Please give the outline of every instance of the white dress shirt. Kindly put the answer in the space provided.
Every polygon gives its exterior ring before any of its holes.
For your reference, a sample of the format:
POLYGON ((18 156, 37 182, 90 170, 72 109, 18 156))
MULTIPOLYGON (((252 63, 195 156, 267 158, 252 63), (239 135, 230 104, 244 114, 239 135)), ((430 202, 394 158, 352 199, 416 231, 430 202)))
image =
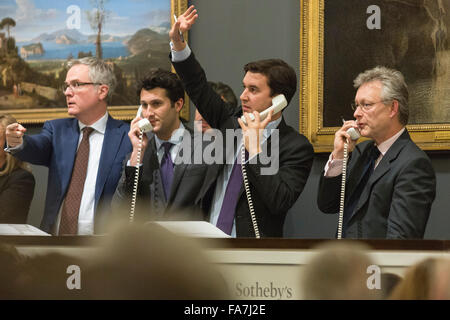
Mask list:
MULTIPOLYGON (((96 122, 90 126, 95 130, 90 134, 89 139, 90 148, 87 172, 80 207, 78 222, 78 235, 90 235, 94 234, 94 220, 95 198, 95 191, 100 159, 108 117, 108 113, 106 111, 105 115, 96 122)), ((63 202, 60 208, 57 220, 55 234, 59 234, 59 226, 61 217, 61 213, 64 202, 63 202)), ((79 121, 80 134, 79 136, 78 147, 80 144, 83 136, 82 129, 87 126, 79 121)))

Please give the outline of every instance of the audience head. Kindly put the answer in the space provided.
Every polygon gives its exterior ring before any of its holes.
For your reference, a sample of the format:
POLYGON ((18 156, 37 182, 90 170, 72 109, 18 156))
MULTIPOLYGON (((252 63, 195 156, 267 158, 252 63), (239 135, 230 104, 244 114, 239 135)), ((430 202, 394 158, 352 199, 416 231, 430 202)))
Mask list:
POLYGON ((213 90, 221 96, 222 100, 228 103, 232 110, 233 110, 237 107, 238 103, 237 98, 234 93, 230 86, 221 82, 215 82, 209 81, 208 83, 210 84, 213 90))
POLYGON ((89 252, 81 257, 53 252, 29 257, 19 255, 15 248, 0 245, 0 262, 2 267, 0 293, 0 298, 9 299, 123 299, 194 300, 229 299, 229 293, 224 279, 212 263, 207 260, 197 242, 192 239, 181 238, 152 222, 146 225, 134 224, 125 227, 121 226, 110 234, 95 240, 89 252), (78 284, 80 288, 72 288, 78 284))
POLYGON ((440 299, 450 299, 450 262, 448 259, 434 258, 428 258, 408 268, 402 281, 394 290, 391 296, 391 299, 398 300, 417 300, 440 299))
POLYGON ((228 299, 228 292, 223 278, 215 268, 203 255, 199 248, 193 241, 178 237, 156 224, 151 223, 146 225, 136 224, 120 228, 107 237, 99 255, 95 259, 94 267, 89 270, 86 276, 87 280, 88 291, 94 298, 109 299, 166 299, 173 300, 181 299, 185 300, 210 299, 228 299))
POLYGON ((360 243, 354 243, 341 241, 339 242, 327 242, 317 247, 318 252, 304 268, 302 275, 302 285, 305 299, 334 300, 375 299, 379 297, 379 290, 370 290, 367 285, 367 281, 370 275, 367 273, 368 267, 374 264, 367 252, 370 248, 360 243))
MULTIPOLYGON (((227 102, 227 106, 229 109, 230 113, 235 113, 237 106, 237 99, 232 89, 227 85, 221 82, 212 82, 210 81, 208 82, 213 90, 220 95, 223 101, 227 102)), ((207 122, 202 116, 198 110, 196 109, 194 121, 196 121, 196 130, 200 131, 204 133, 211 129, 211 126, 207 122)))
POLYGON ((395 288, 401 283, 402 279, 403 278, 394 273, 381 273, 381 299, 385 299, 389 298, 395 288))

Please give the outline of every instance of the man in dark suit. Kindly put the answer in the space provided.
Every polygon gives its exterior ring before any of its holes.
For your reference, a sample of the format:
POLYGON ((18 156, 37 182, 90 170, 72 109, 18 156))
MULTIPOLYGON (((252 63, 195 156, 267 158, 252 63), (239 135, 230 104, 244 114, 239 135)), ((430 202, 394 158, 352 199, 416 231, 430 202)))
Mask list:
POLYGON ((318 207, 325 213, 335 213, 339 211, 342 164, 344 156, 344 143, 348 143, 348 151, 353 151, 348 162, 342 236, 348 238, 381 238, 418 239, 423 238, 432 203, 435 197, 436 181, 434 171, 428 156, 413 143, 405 127, 408 120, 408 90, 402 74, 398 71, 382 67, 377 67, 360 74, 353 82, 357 91, 353 108, 356 121, 348 121, 335 133, 334 149, 320 179, 318 198, 318 207), (355 146, 356 141, 351 140, 348 131, 351 128, 357 129, 363 137, 371 139, 355 146))
POLYGON ((122 212, 130 207, 137 169, 135 165, 140 165, 137 192, 136 213, 133 219, 142 221, 153 220, 179 219, 186 220, 203 220, 204 216, 199 208, 200 197, 199 192, 203 183, 208 168, 206 164, 195 162, 195 154, 202 158, 202 145, 194 143, 194 131, 181 121, 180 112, 184 104, 184 89, 182 83, 175 73, 160 69, 152 69, 146 77, 140 81, 138 88, 142 110, 142 114, 134 119, 131 123, 131 128, 128 134, 133 146, 133 150, 126 164, 114 198, 114 207, 119 208, 122 212), (138 157, 140 141, 140 130, 137 123, 143 118, 148 118, 153 128, 148 137, 144 133, 141 149, 141 155, 138 163, 138 157))
MULTIPOLYGON (((196 11, 192 5, 184 14, 180 15, 170 32, 172 52, 172 63, 183 82, 190 97, 204 118, 212 127, 221 131, 224 138, 229 133, 242 131, 242 137, 238 133, 234 141, 225 141, 225 165, 216 183, 206 178, 204 188, 210 190, 204 195, 211 195, 209 205, 210 221, 231 236, 242 237, 282 237, 283 227, 286 214, 298 198, 306 183, 313 162, 313 149, 308 140, 286 124, 280 112, 276 114, 270 113, 266 119, 260 120, 259 113, 272 105, 272 98, 283 93, 289 103, 295 93, 297 84, 295 70, 280 59, 263 60, 250 63, 245 66, 244 89, 240 97, 246 120, 246 124, 231 112, 219 95, 209 86, 204 72, 194 55, 180 36, 180 32, 189 30, 197 18, 196 11), (276 169, 266 171, 268 164, 262 160, 268 154, 268 150, 272 150, 269 159, 270 166, 276 164, 276 169), (241 166, 241 152, 244 148, 248 154, 245 165, 241 166), (248 181, 249 200, 244 190, 243 179, 248 181), (243 178, 242 167, 246 170, 247 179, 243 178), (255 116, 253 121, 249 114, 255 116), (249 201, 253 208, 249 209, 249 201)), ((204 209, 209 204, 203 200, 204 209)))
POLYGON ((129 127, 126 123, 113 119, 107 112, 107 99, 112 96, 116 82, 112 66, 103 61, 91 57, 71 61, 63 89, 68 107, 68 114, 75 117, 49 121, 45 122, 41 133, 33 136, 24 136, 26 129, 17 123, 8 126, 6 132, 8 151, 20 159, 38 165, 43 165, 49 167, 48 184, 44 214, 41 225, 42 230, 55 234, 80 235, 102 233, 110 208, 110 202, 120 178, 123 159, 131 150, 131 144, 127 136, 129 127))

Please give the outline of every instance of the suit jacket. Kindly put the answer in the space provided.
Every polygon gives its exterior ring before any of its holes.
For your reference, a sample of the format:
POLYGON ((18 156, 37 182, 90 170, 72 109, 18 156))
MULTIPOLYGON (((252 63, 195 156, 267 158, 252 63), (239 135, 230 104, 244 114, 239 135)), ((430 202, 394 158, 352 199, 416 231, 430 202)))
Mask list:
MULTIPOLYGON (((190 160, 174 165, 174 174, 169 197, 166 201, 160 171, 160 166, 157 155, 156 143, 154 134, 150 134, 148 145, 143 156, 143 164, 140 169, 138 184, 138 193, 134 219, 140 221, 173 219, 182 220, 205 220, 205 215, 200 211, 201 190, 208 168, 206 164, 195 164, 193 158, 195 152, 202 152, 202 145, 194 145, 194 137, 192 129, 185 125, 185 135, 182 142, 182 147, 190 145, 191 156, 182 159, 190 160)), ((113 200, 114 209, 119 217, 125 218, 124 212, 129 213, 136 172, 135 167, 127 166, 129 155, 125 162, 125 166, 113 200)))
MULTIPOLYGON (((370 177, 364 189, 353 213, 345 226, 347 238, 381 238, 418 239, 423 238, 432 203, 435 197, 436 183, 435 174, 430 161, 426 154, 416 146, 410 137, 406 129, 388 150, 370 177)), ((317 202, 321 211, 325 213, 335 213, 339 211, 339 203, 341 176, 328 178, 321 175, 317 202)), ((346 188, 346 202, 357 186, 370 146, 374 141, 365 141, 357 145, 352 153, 348 164, 346 188)))
MULTIPOLYGON (((80 131, 77 118, 64 118, 45 122, 41 133, 33 136, 24 136, 24 142, 21 149, 13 153, 15 157, 33 164, 47 166, 49 170, 47 191, 44 215, 41 224, 41 229, 50 233, 56 221, 62 202, 65 197, 71 177, 78 145, 80 131)), ((108 116, 105 134, 100 159, 95 189, 95 202, 94 233, 103 233, 104 224, 110 210, 110 203, 121 175, 122 165, 124 158, 131 150, 131 144, 128 137, 129 125, 123 122, 108 116)))
POLYGON ((0 223, 7 223, 24 224, 27 222, 27 218, 30 206, 34 194, 35 180, 33 174, 25 169, 19 168, 7 175, 0 176, 0 223))
MULTIPOLYGON (((274 139, 272 134, 263 145, 263 154, 268 155, 267 150, 271 150, 273 144, 279 151, 279 155, 272 158, 279 161, 279 169, 275 174, 263 175, 261 169, 270 167, 273 163, 265 165, 257 155, 255 163, 249 163, 245 165, 257 223, 261 237, 282 237, 283 227, 286 214, 296 201, 305 186, 313 161, 313 147, 306 138, 291 127, 282 119, 278 127, 279 133, 279 139, 274 139)), ((225 141, 226 129, 240 129, 237 118, 223 100, 209 85, 204 71, 192 53, 185 61, 173 63, 176 71, 182 80, 189 96, 201 114, 211 127, 221 130, 225 141)), ((243 185, 240 192, 235 215, 237 237, 254 237, 255 234, 243 185)), ((207 196, 215 191, 201 190, 204 196, 203 208, 209 211, 211 197, 207 196)), ((205 182, 204 189, 215 188, 214 174, 212 172, 205 182)))

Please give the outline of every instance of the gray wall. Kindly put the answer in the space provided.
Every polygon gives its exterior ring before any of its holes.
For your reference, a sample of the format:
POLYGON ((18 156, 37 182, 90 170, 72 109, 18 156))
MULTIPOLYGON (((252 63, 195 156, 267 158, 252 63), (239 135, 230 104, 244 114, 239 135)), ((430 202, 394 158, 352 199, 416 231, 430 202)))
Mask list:
MULTIPOLYGON (((265 0, 193 0, 189 2, 198 8, 199 18, 190 33, 190 45, 205 69, 210 81, 221 81, 230 85, 238 97, 242 90, 243 65, 250 61, 266 58, 281 58, 293 66, 299 74, 299 30, 300 0, 285 0, 281 1, 265 0)), ((329 238, 334 237, 336 227, 337 215, 324 215, 317 209, 316 196, 319 176, 329 154, 317 154, 309 179, 304 191, 288 214, 285 225, 285 236, 299 238, 329 238)), ((437 177, 437 196, 432 208, 432 212, 426 232, 426 238, 441 239, 450 239, 450 217, 448 213, 450 206, 450 154, 430 154, 437 177)), ((32 225, 39 225, 45 198, 47 168, 33 167, 37 181, 35 197, 33 201, 29 221, 32 225)), ((298 92, 284 114, 287 123, 293 127, 298 129, 299 109, 298 92)), ((31 128, 30 133, 38 132, 40 128, 31 128)), ((190 108, 193 116, 194 109, 190 108)))

